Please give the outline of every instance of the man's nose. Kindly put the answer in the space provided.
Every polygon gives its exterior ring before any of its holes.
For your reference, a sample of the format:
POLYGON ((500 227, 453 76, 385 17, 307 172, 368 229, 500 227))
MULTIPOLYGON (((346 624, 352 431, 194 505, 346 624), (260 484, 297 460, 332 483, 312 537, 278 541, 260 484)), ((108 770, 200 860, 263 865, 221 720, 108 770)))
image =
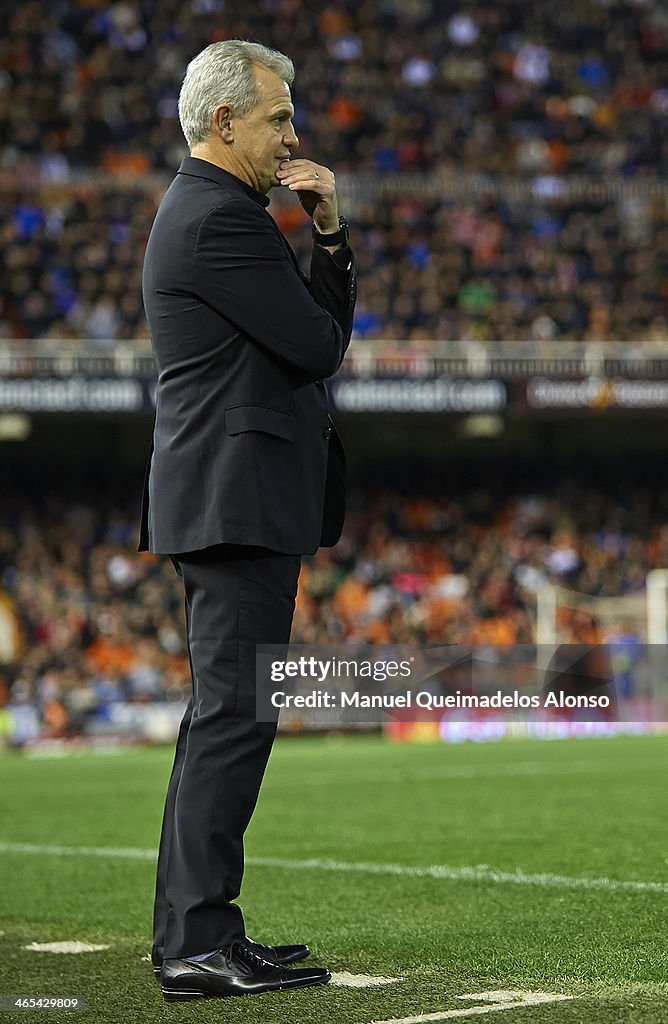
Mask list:
POLYGON ((292 149, 297 149, 299 146, 299 139, 295 131, 294 127, 291 122, 283 140, 284 144, 292 149))

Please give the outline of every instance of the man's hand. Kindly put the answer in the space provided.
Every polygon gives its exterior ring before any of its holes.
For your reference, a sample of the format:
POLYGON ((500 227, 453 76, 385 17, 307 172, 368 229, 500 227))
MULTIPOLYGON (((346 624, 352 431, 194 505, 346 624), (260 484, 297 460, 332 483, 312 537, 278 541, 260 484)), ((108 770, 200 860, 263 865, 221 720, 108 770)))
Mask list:
POLYGON ((320 234, 333 233, 339 230, 338 216, 339 218, 334 174, 328 168, 305 159, 295 159, 281 163, 277 172, 277 176, 283 186, 297 192, 300 203, 308 215, 312 217, 316 229, 320 234))

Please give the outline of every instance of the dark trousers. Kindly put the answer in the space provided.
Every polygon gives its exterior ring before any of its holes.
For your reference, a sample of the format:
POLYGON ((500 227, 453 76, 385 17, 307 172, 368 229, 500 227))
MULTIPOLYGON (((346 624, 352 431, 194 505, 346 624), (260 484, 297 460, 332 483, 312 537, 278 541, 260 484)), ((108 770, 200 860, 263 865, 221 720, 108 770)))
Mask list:
POLYGON ((227 945, 245 934, 241 909, 233 902, 239 895, 243 872, 243 836, 252 814, 276 731, 276 723, 256 721, 256 644, 286 645, 289 641, 301 558, 257 548, 221 545, 198 552, 174 555, 172 560, 184 583, 187 636, 193 692, 179 730, 175 758, 167 794, 159 851, 154 918, 154 946, 164 949, 164 957, 192 956, 227 945))

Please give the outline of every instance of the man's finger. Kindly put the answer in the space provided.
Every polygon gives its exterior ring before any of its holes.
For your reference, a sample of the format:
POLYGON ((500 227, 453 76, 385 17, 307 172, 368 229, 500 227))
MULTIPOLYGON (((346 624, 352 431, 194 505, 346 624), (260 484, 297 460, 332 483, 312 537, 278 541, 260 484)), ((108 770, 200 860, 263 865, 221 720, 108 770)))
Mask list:
POLYGON ((308 189, 313 191, 317 191, 323 194, 327 194, 331 187, 321 180, 314 177, 308 178, 301 178, 294 180, 283 180, 282 184, 287 186, 291 189, 308 189))
POLYGON ((288 178, 292 175, 302 178, 311 176, 318 180, 324 181, 334 176, 326 168, 322 168, 317 165, 309 164, 303 161, 290 161, 281 166, 278 173, 281 178, 288 178))
POLYGON ((300 190, 308 191, 317 192, 318 194, 325 195, 316 188, 317 183, 312 182, 302 182, 292 183, 288 186, 290 190, 302 191, 300 190))

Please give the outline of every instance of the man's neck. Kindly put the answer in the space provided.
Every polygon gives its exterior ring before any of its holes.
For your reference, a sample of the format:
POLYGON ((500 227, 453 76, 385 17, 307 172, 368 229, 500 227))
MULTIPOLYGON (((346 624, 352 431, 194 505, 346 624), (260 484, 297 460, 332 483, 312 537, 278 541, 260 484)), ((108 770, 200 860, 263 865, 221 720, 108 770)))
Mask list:
POLYGON ((242 167, 237 166, 234 161, 225 160, 219 149, 206 143, 202 143, 193 147, 190 154, 192 157, 208 161, 224 170, 228 173, 238 178, 244 183, 257 191, 257 183, 250 180, 248 175, 242 167))

